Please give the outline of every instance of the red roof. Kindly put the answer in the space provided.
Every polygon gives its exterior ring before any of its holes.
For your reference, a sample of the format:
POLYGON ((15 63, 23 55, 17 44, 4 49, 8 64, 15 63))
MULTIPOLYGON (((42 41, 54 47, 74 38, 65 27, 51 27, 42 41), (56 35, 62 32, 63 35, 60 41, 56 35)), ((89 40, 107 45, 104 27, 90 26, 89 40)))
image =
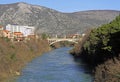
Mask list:
POLYGON ((8 33, 11 31, 5 30, 3 30, 3 32, 8 33))
POLYGON ((23 35, 23 33, 19 32, 14 32, 14 35, 23 35))

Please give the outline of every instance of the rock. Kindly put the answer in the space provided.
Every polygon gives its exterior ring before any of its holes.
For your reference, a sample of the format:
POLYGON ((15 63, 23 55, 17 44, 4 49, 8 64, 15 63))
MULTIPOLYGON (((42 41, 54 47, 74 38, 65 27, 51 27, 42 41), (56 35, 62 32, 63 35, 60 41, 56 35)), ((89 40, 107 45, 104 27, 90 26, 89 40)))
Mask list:
POLYGON ((20 72, 16 71, 15 73, 18 77, 20 74, 20 72))

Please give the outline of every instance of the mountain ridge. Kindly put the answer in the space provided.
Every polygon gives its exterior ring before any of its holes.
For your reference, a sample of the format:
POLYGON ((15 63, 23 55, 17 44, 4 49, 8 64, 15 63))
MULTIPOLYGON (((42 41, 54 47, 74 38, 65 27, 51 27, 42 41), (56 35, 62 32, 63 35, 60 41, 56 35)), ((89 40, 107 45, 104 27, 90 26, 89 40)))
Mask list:
POLYGON ((7 4, 0 4, 0 20, 2 25, 5 26, 8 24, 13 24, 24 25, 35 26, 36 28, 36 33, 40 34, 42 33, 55 34, 62 35, 60 34, 65 34, 80 33, 84 32, 87 29, 92 27, 96 27, 109 22, 114 19, 118 14, 119 16, 120 11, 106 10, 97 10, 83 11, 71 13, 63 13, 49 8, 37 5, 34 5, 22 2, 17 2, 19 3, 7 4))

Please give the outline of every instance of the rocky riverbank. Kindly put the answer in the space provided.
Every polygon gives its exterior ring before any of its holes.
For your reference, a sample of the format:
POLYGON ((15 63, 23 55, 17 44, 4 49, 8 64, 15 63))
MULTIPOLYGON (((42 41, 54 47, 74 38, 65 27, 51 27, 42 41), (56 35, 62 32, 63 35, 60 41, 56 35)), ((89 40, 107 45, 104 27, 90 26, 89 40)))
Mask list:
POLYGON ((42 40, 38 40, 40 39, 36 40, 35 39, 25 42, 12 42, 7 38, 0 38, 0 82, 5 82, 5 80, 11 78, 15 76, 20 75, 20 72, 23 67, 34 58, 41 55, 41 54, 46 52, 50 50, 49 46, 47 42, 48 41, 42 40))

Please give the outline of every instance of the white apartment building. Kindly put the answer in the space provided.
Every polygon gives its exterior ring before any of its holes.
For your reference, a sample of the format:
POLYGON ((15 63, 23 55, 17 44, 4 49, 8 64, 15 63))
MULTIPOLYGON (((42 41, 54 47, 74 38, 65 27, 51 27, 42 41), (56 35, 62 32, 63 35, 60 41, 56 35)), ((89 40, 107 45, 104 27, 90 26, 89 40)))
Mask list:
POLYGON ((22 32, 24 36, 33 35, 34 35, 34 33, 35 27, 27 26, 15 25, 8 24, 6 27, 6 30, 13 32, 22 32))

